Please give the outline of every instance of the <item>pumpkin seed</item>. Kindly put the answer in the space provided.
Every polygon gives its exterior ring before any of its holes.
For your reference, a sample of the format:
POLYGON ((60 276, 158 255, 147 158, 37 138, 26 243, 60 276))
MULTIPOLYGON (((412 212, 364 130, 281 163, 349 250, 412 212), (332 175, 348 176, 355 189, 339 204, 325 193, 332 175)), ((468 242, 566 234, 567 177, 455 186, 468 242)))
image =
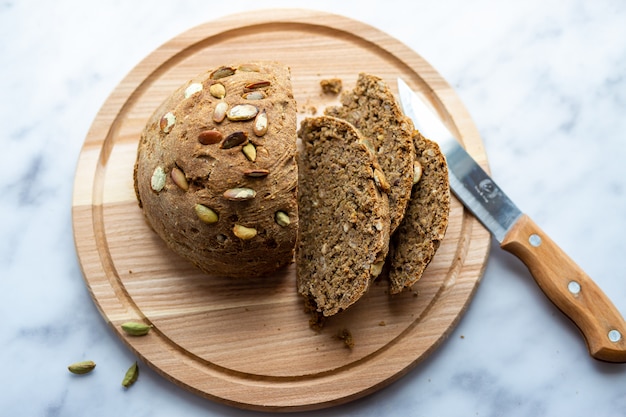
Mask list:
POLYGON ((258 108, 252 105, 248 104, 242 104, 231 107, 226 113, 226 116, 229 120, 234 121, 243 121, 252 119, 256 116, 258 112, 258 108))
POLYGON ((291 222, 289 216, 286 212, 282 211, 277 211, 275 214, 275 222, 279 225, 283 227, 289 226, 291 222))
POLYGON ((147 325, 143 323, 139 322, 126 322, 121 325, 122 330, 129 335, 134 336, 143 336, 148 334, 152 327, 151 325, 147 325))
POLYGON ((198 137, 198 141, 204 145, 209 145, 219 143, 223 138, 222 133, 214 129, 209 130, 205 130, 199 133, 198 137))
POLYGON ((183 171, 181 169, 177 167, 173 167, 170 173, 170 176, 172 180, 181 190, 186 191, 189 189, 189 185, 185 175, 183 171))
POLYGON ((137 362, 135 362, 127 371, 122 382, 122 386, 126 388, 128 388, 136 382, 138 378, 139 374, 139 370, 137 362))
POLYGON ((254 228, 247 227, 237 224, 236 223, 233 227, 233 232, 235 236, 243 240, 249 240, 253 238, 257 235, 257 230, 254 228))
POLYGON ((382 171, 381 171, 377 168, 376 167, 373 171, 374 180, 376 185, 378 189, 386 193, 390 191, 390 185, 387 180, 382 171))
POLYGON ((231 67, 225 66, 224 66, 217 69, 210 74, 210 78, 214 80, 215 80, 229 76, 233 75, 235 73, 235 69, 231 67))
POLYGON ((231 201, 246 201, 255 198, 257 192, 252 189, 242 187, 240 188, 234 188, 226 190, 223 194, 224 198, 225 198, 231 201))
POLYGON ((413 183, 414 185, 418 183, 421 178, 423 170, 421 164, 417 161, 414 162, 413 171, 413 183))
POLYGON ((68 366, 68 370, 72 373, 81 375, 84 374, 91 372, 96 366, 95 362, 89 360, 87 361, 83 361, 74 363, 68 366))
POLYGON ((269 174, 269 170, 263 169, 249 169, 244 171, 244 175, 250 177, 254 177, 258 178, 267 176, 269 174))
POLYGON ((158 193, 163 189, 166 183, 166 174, 164 170, 161 166, 157 166, 154 170, 151 179, 151 187, 154 191, 158 193))
POLYGON ((226 93, 226 91, 224 85, 220 83, 215 83, 217 84, 213 84, 209 87, 209 91, 212 96, 216 98, 221 99, 225 97, 226 93))
POLYGON ((266 98, 265 92, 261 91, 251 91, 253 92, 248 92, 243 94, 242 97, 243 98, 247 100, 260 100, 266 98))
POLYGON ((162 132, 167 133, 169 133, 174 126, 176 122, 176 118, 174 114, 171 112, 167 112, 160 120, 159 126, 162 132))
POLYGON ((227 112, 228 108, 228 104, 227 103, 222 101, 217 104, 214 110, 212 118, 215 123, 220 123, 225 119, 227 112))
POLYGON ((197 217, 203 222, 207 224, 212 224, 218 222, 218 215, 215 211, 208 207, 204 205, 200 204, 196 204, 194 207, 197 217))
POLYGON ((266 111, 262 110, 263 111, 259 112, 255 118, 253 126, 253 131, 256 136, 263 136, 267 132, 268 128, 268 119, 266 111))
POLYGON ((245 72, 258 72, 261 70, 260 69, 257 65, 253 64, 243 64, 238 67, 239 72, 240 71, 245 72))
POLYGON ((184 97, 187 98, 191 97, 194 94, 200 91, 202 91, 203 87, 204 86, 200 83, 192 83, 185 89, 184 93, 184 97))
POLYGON ((252 162, 255 162, 257 155, 256 148, 253 143, 248 143, 242 147, 242 151, 248 160, 252 162))
POLYGON ((220 149, 229 149, 244 143, 248 140, 247 133, 242 131, 237 131, 230 134, 224 139, 220 145, 220 149))
POLYGON ((270 86, 270 81, 264 80, 258 80, 260 81, 256 81, 249 83, 247 83, 244 87, 244 92, 249 91, 266 88, 270 86))

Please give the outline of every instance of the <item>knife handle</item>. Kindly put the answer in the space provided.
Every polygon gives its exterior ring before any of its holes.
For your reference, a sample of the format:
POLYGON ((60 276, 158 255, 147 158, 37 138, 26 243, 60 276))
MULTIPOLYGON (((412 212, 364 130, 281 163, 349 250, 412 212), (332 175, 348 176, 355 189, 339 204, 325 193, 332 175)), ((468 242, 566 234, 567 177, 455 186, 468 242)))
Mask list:
POLYGON ((583 334, 591 356, 601 361, 626 363, 626 323, 620 313, 604 293, 581 268, 576 265, 529 217, 523 214, 506 236, 500 247, 518 257, 527 266, 535 280, 546 296, 568 317, 573 321, 583 334))

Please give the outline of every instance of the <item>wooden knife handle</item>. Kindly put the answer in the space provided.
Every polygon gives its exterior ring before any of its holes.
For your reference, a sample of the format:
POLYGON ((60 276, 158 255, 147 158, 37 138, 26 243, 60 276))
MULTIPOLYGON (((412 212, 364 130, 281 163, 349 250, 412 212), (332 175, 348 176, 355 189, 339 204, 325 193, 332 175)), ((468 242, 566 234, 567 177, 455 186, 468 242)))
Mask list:
POLYGON ((598 360, 622 363, 626 362, 626 323, 620 313, 604 293, 581 268, 576 265, 527 215, 522 215, 502 242, 501 247, 521 259, 529 269, 535 280, 546 296, 567 316, 576 324, 583 334, 591 356, 598 360))

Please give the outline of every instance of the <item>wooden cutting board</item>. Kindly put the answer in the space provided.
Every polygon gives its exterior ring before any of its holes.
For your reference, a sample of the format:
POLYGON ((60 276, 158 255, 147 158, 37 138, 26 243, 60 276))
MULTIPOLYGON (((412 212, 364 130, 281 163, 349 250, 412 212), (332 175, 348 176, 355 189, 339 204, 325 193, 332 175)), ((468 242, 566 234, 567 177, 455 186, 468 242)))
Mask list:
POLYGON ((320 79, 340 77, 346 89, 352 87, 360 70, 383 77, 395 91, 395 78, 401 76, 416 90, 424 91, 452 130, 485 169, 488 164, 477 129, 453 89, 427 62, 405 45, 373 27, 339 16, 303 10, 268 10, 236 15, 198 26, 169 41, 148 56, 116 88, 100 110, 86 138, 77 168, 73 201, 73 222, 76 246, 85 281, 103 317, 136 355, 167 379, 199 395, 241 408, 271 411, 311 410, 343 403, 379 390, 409 371, 444 340, 464 312, 481 277, 488 253, 490 236, 454 198, 447 235, 421 281, 412 290, 393 297, 388 295, 386 282, 376 282, 366 296, 347 311, 329 320, 322 332, 310 330, 302 302, 295 292, 294 266, 261 280, 232 280, 204 275, 166 248, 144 221, 133 191, 132 173, 139 135, 151 113, 170 92, 195 75, 226 63, 256 60, 278 60, 289 65, 300 118, 313 114, 337 98, 321 94, 320 79), (128 337, 120 330, 120 324, 132 319, 155 326, 146 337, 128 337), (350 330, 355 344, 351 350, 335 336, 343 329, 350 330))

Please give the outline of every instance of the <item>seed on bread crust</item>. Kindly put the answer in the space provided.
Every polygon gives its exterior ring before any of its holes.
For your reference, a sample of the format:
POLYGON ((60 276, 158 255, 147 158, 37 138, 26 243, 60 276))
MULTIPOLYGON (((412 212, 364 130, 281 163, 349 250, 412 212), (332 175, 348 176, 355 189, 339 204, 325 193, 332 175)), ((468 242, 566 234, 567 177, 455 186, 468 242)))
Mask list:
POLYGON ((190 97, 194 94, 203 90, 203 85, 200 83, 191 83, 185 90, 184 94, 185 98, 189 98, 190 97))
POLYGON ((248 169, 244 171, 244 175, 250 177, 258 178, 265 177, 269 174, 269 170, 265 169, 248 169))
POLYGON ((253 119, 259 111, 257 107, 250 104, 239 104, 231 108, 226 112, 226 116, 229 120, 234 121, 244 121, 253 119))
POLYGON ((256 229, 244 226, 237 224, 236 223, 233 227, 233 232, 235 236, 242 240, 249 240, 255 237, 258 233, 256 229))
POLYGON ((210 76, 211 79, 215 80, 233 75, 235 73, 235 69, 231 67, 227 66, 222 66, 211 73, 210 76))
POLYGON ((209 89, 210 94, 214 97, 220 99, 224 98, 226 94, 226 91, 224 85, 220 83, 215 83, 210 86, 209 89))
POLYGON ((159 125, 161 131, 165 133, 169 133, 174 126, 176 122, 176 118, 174 114, 170 112, 167 112, 161 119, 159 125))
POLYGON ((208 207, 204 205, 200 204, 196 204, 194 207, 197 217, 203 222, 207 224, 211 224, 215 223, 219 220, 219 216, 215 211, 208 207))
POLYGON ((226 117, 226 116, 228 109, 228 105, 227 103, 222 101, 217 104, 213 112, 213 116, 212 117, 214 122, 217 123, 221 123, 226 117))
POLYGON ((262 110, 263 111, 259 112, 255 118, 253 126, 253 131, 256 136, 263 136, 267 132, 268 128, 268 119, 266 111, 262 110))
POLYGON ((257 195, 255 190, 248 188, 242 187, 240 188, 234 188, 226 190, 223 194, 224 198, 231 201, 245 201, 253 199, 257 195))
POLYGON ((177 167, 173 167, 170 173, 171 178, 172 180, 181 190, 186 191, 189 189, 189 185, 185 175, 183 171, 179 168, 177 167))
POLYGON ((243 153, 249 161, 253 162, 257 161, 256 160, 257 155, 256 148, 253 143, 248 143, 242 147, 242 151, 243 153))
POLYGON ((209 145, 218 143, 222 141, 223 137, 222 133, 214 129, 204 130, 198 134, 198 140, 201 144, 205 145, 209 145))
POLYGON ((246 143, 248 139, 247 133, 242 131, 237 131, 230 134, 224 139, 220 145, 220 149, 229 149, 242 144, 246 143))

